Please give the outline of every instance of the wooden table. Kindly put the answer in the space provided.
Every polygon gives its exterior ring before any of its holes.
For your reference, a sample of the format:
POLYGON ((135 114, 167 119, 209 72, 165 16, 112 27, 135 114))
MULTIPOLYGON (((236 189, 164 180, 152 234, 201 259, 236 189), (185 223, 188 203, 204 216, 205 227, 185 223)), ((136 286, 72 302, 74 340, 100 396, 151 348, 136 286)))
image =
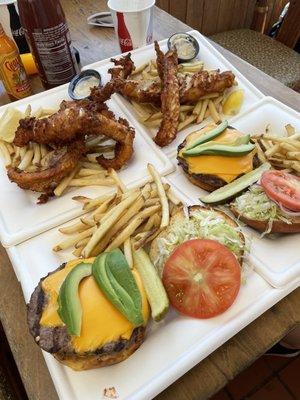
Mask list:
MULTIPOLYGON (((210 397, 281 338, 300 321, 300 289, 292 293, 235 336, 176 382, 156 398, 160 400, 202 400, 210 397)), ((30 400, 57 400, 57 396, 41 352, 29 334, 26 325, 26 309, 22 293, 9 260, 4 249, 0 247, 0 317, 30 400)), ((106 1, 94 0, 61 0, 69 23, 74 43, 81 53, 82 66, 119 53, 118 46, 112 29, 94 28, 86 25, 86 17, 91 14, 106 9, 106 1)), ((300 95, 250 65, 219 46, 215 45, 222 54, 265 94, 272 96, 300 111, 300 95)), ((180 31, 187 31, 192 29, 161 10, 155 8, 154 28, 155 38, 160 39, 168 37, 173 33, 180 31)), ((41 91, 41 86, 37 79, 34 79, 34 92, 41 91)), ((7 97, 1 92, 0 97, 0 104, 7 102, 7 97)), ((255 301, 255 292, 252 299, 255 301)))

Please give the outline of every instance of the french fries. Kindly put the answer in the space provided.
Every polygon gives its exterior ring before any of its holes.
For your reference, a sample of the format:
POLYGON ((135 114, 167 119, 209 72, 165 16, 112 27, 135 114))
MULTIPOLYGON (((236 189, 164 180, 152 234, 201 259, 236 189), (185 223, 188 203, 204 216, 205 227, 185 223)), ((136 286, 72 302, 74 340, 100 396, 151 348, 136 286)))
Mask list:
POLYGON ((162 211, 162 215, 160 227, 162 228, 165 227, 169 225, 169 205, 165 191, 160 176, 153 166, 154 165, 148 164, 148 170, 156 184, 158 193, 161 203, 162 211))
POLYGON ((59 229, 61 235, 67 235, 66 239, 54 246, 53 251, 72 249, 72 254, 77 257, 84 257, 95 256, 104 251, 108 251, 123 246, 124 253, 129 265, 132 267, 132 248, 137 249, 145 245, 158 235, 162 228, 168 225, 171 212, 176 212, 181 203, 171 190, 170 185, 162 182, 160 176, 153 166, 148 164, 149 176, 149 182, 140 187, 128 190, 115 171, 110 171, 110 176, 114 176, 119 188, 118 192, 92 199, 84 196, 77 196, 73 198, 81 204, 86 214, 70 224, 59 229))
POLYGON ((277 169, 289 169, 290 172, 300 176, 300 132, 296 132, 295 128, 288 123, 285 127, 285 131, 282 136, 278 135, 270 134, 270 128, 266 127, 266 133, 259 136, 254 136, 253 139, 256 145, 259 159, 263 162, 267 161, 270 162, 273 167, 277 169))

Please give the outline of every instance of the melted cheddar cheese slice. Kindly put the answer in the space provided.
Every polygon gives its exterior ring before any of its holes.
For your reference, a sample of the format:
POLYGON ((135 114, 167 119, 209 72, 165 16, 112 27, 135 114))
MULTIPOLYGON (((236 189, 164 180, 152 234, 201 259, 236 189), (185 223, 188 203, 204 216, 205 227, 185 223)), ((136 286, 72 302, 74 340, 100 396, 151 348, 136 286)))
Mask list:
MULTIPOLYGON (((82 310, 82 318, 81 335, 77 337, 72 335, 72 345, 77 353, 92 351, 103 346, 104 344, 121 339, 129 339, 135 327, 110 303, 101 290, 92 276, 81 280, 79 287, 79 294, 82 310)), ((64 326, 57 312, 58 306, 57 301, 60 287, 68 273, 78 264, 82 262, 93 262, 94 258, 83 260, 75 260, 68 263, 62 270, 58 271, 44 279, 42 283, 42 288, 48 299, 46 307, 44 308, 40 322, 41 326, 49 327, 64 326)), ((149 307, 145 291, 139 275, 137 271, 133 270, 133 274, 142 296, 142 308, 145 325, 149 317, 149 307)))
MULTIPOLYGON (((222 179, 228 183, 232 181, 242 174, 249 172, 253 169, 253 158, 255 151, 243 156, 233 157, 213 155, 204 155, 192 157, 184 157, 187 162, 190 174, 203 174, 214 175, 222 179)), ((212 142, 216 142, 222 144, 230 144, 238 138, 242 136, 242 133, 236 130, 230 129, 226 129, 223 133, 212 140, 212 142)), ((210 124, 210 125, 188 136, 186 140, 186 146, 187 146, 196 140, 196 139, 216 126, 215 124, 210 124)), ((179 154, 182 157, 183 148, 179 154)))

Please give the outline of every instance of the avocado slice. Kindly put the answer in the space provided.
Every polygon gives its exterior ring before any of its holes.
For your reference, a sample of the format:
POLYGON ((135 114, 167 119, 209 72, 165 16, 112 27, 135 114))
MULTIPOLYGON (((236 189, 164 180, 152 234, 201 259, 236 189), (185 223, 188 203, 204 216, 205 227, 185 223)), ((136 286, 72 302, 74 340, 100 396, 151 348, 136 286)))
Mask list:
POLYGON ((236 157, 248 154, 250 152, 255 148, 255 144, 243 144, 235 146, 230 145, 226 145, 212 142, 213 143, 208 143, 197 146, 189 150, 184 151, 183 154, 184 156, 188 156, 213 155, 222 155, 230 157, 236 157))
POLYGON ((201 136, 194 142, 187 147, 186 150, 189 150, 199 145, 207 142, 213 139, 221 134, 228 126, 228 121, 226 120, 224 120, 215 128, 207 132, 201 136))
POLYGON ((86 277, 90 276, 92 272, 92 264, 88 263, 80 263, 72 269, 66 277, 60 289, 58 299, 59 308, 58 309, 58 313, 63 322, 66 324, 68 333, 71 335, 80 336, 81 328, 82 314, 82 310, 78 290, 80 282, 86 277))
POLYGON ((270 163, 265 163, 260 166, 254 170, 238 178, 232 182, 199 199, 204 203, 209 204, 215 204, 225 202, 230 199, 234 197, 245 189, 253 184, 259 180, 263 172, 268 171, 271 167, 270 163))
POLYGON ((248 135, 244 135, 238 138, 234 141, 233 145, 236 146, 244 144, 249 144, 250 140, 250 134, 246 134, 248 135))
POLYGON ((129 266, 121 250, 116 249, 110 252, 104 253, 95 258, 92 268, 92 273, 97 283, 108 299, 134 326, 141 326, 144 322, 142 311, 142 302, 141 295, 129 266))

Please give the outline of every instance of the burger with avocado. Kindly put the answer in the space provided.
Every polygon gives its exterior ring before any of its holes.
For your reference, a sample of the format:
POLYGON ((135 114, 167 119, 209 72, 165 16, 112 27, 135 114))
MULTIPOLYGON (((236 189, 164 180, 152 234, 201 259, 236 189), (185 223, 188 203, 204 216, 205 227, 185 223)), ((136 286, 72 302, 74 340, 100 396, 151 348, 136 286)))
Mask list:
POLYGON ((184 141, 178 148, 178 152, 177 159, 185 174, 192 183, 209 192, 213 191, 233 181, 237 178, 251 171, 260 165, 259 160, 256 154, 255 146, 250 139, 250 135, 245 135, 236 129, 228 125, 228 122, 225 120, 218 124, 212 123, 199 130, 188 135, 184 141))
POLYGON ((40 280, 31 297, 28 307, 28 323, 30 331, 38 345, 44 350, 53 354, 56 359, 75 370, 83 370, 105 366, 117 363, 126 359, 142 344, 149 315, 149 307, 144 287, 137 269, 130 269, 122 252, 117 249, 111 252, 103 253, 99 257, 82 260, 76 260, 66 263, 40 280))

